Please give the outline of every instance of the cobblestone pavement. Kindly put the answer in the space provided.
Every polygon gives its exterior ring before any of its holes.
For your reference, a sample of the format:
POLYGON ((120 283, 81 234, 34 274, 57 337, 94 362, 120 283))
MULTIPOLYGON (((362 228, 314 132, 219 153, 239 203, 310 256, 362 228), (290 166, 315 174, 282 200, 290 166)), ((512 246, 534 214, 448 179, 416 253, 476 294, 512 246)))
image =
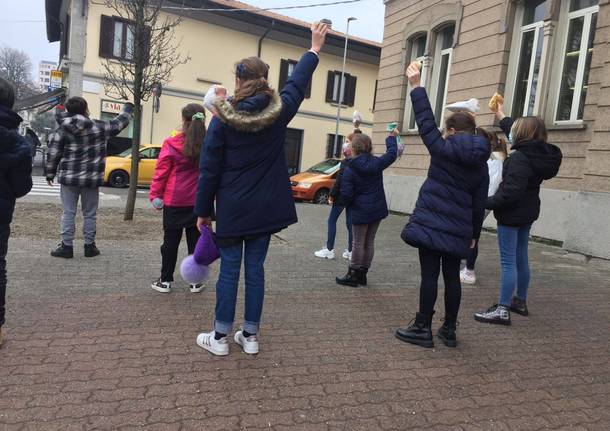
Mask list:
MULTIPOLYGON (((320 261, 311 253, 322 246, 328 208, 300 204, 301 224, 281 233, 272 246, 267 264, 267 294, 259 356, 247 357, 234 344, 229 358, 215 358, 195 345, 196 333, 212 328, 214 288, 193 295, 178 283, 170 295, 157 294, 147 286, 159 274, 159 241, 107 235, 98 239, 103 256, 85 261, 79 245, 73 261, 55 261, 47 254, 57 241, 20 228, 10 244, 8 307, 5 344, 0 353, 0 430, 88 430, 92 429, 201 430, 532 430, 545 429, 610 430, 610 281, 610 264, 601 261, 579 262, 565 257, 561 250, 538 244, 531 245, 532 277, 529 319, 514 315, 512 327, 497 327, 473 322, 472 313, 496 301, 499 275, 497 249, 493 234, 482 237, 478 286, 464 288, 458 348, 425 349, 404 344, 393 338, 393 330, 409 321, 416 310, 419 269, 415 250, 404 245, 398 236, 405 217, 392 216, 381 225, 369 288, 355 289, 337 287, 332 279, 346 269, 345 260, 320 261)), ((138 222, 158 230, 158 216, 139 215, 138 222)), ((340 228, 337 249, 345 244, 345 230, 340 228)), ((442 293, 437 314, 442 314, 442 293)), ((240 297, 238 316, 244 303, 240 297)))

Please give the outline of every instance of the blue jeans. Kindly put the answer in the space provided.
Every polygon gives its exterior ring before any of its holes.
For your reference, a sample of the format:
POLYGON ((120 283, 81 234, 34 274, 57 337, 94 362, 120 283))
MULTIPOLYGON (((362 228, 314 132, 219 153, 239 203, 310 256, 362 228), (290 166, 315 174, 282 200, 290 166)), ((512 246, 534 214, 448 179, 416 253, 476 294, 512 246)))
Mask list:
POLYGON ((327 248, 329 250, 333 250, 335 245, 335 241, 337 228, 337 222, 340 216, 344 209, 346 210, 346 225, 348 232, 348 251, 352 251, 353 236, 352 232, 351 213, 350 209, 338 204, 333 204, 328 218, 328 225, 327 248))
POLYGON ((518 299, 526 300, 527 295, 530 279, 530 273, 528 257, 528 243, 531 225, 516 227, 502 225, 498 225, 498 240, 500 253, 501 267, 501 286, 499 304, 507 307, 511 305, 512 299, 516 289, 518 299))
POLYGON ((224 334, 230 334, 233 327, 242 259, 244 256, 245 280, 246 289, 245 296, 245 311, 243 329, 252 334, 258 333, 264 300, 264 265, 270 242, 270 234, 262 237, 245 241, 233 246, 219 248, 221 260, 219 277, 216 288, 216 310, 215 331, 224 334))

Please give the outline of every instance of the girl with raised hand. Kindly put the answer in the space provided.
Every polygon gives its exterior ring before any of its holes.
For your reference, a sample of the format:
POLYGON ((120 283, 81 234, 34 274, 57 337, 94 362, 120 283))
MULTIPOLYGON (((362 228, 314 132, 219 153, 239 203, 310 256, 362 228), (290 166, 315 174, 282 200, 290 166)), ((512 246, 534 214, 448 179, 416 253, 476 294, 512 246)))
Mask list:
MULTIPOLYGON (((150 201, 156 209, 163 211, 163 218, 164 240, 161 249, 162 262, 160 279, 151 284, 151 288, 162 293, 170 293, 177 260, 179 246, 184 231, 186 235, 188 253, 192 255, 199 237, 199 231, 197 227, 197 216, 193 213, 194 209, 199 171, 198 166, 202 143, 206 135, 204 106, 193 103, 182 108, 182 128, 164 141, 156 166, 155 173, 150 189, 150 201)), ((193 293, 197 293, 203 290, 203 284, 192 284, 189 289, 193 293)))
POLYGON ((220 273, 216 288, 216 305, 214 330, 199 334, 196 344, 215 355, 229 355, 228 336, 233 329, 241 265, 244 260, 246 290, 244 322, 241 329, 235 333, 234 340, 247 354, 256 354, 259 350, 259 331, 263 305, 265 285, 264 266, 272 234, 297 222, 297 215, 287 170, 284 147, 287 125, 296 114, 305 96, 307 87, 319 62, 318 56, 325 42, 328 26, 322 23, 312 25, 312 47, 303 56, 279 94, 268 85, 268 66, 260 58, 252 57, 241 60, 236 67, 235 96, 230 100, 216 100, 214 107, 217 113, 210 123, 200 161, 200 176, 195 210, 200 228, 210 227, 214 201, 216 200, 216 234, 221 258, 220 273))
POLYGON ((514 121, 503 113, 503 105, 499 104, 496 114, 503 132, 509 137, 512 153, 504 162, 502 182, 496 193, 487 199, 486 208, 493 211, 498 224, 498 237, 501 265, 501 285, 499 302, 486 310, 475 314, 474 319, 480 322, 507 325, 511 324, 511 311, 524 316, 528 315, 526 301, 530 279, 528 252, 529 233, 532 225, 539 217, 541 203, 539 196, 541 183, 556 176, 562 161, 562 153, 558 147, 547 143, 547 130, 542 119, 535 117, 523 117, 514 121))
POLYGON ((490 145, 486 137, 476 134, 475 118, 467 113, 454 113, 446 119, 444 135, 439 131, 426 91, 420 84, 420 70, 416 64, 411 64, 407 70, 407 77, 412 87, 411 98, 419 133, 431 156, 427 178, 421 188, 414 212, 402 233, 403 240, 411 246, 418 248, 421 272, 419 310, 415 318, 407 328, 396 330, 396 337, 403 341, 425 347, 434 347, 431 327, 438 290, 438 278, 442 267, 445 286, 445 318, 437 336, 449 347, 457 347, 456 327, 461 298, 460 262, 475 245, 482 226, 489 181, 487 162, 490 155, 490 145))

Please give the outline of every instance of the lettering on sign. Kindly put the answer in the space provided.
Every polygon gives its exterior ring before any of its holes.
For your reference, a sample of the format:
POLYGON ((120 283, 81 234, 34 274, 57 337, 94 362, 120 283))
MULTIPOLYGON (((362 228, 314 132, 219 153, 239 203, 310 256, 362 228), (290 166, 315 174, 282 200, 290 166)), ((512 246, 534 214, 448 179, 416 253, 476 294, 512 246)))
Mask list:
POLYGON ((102 103, 101 111, 103 112, 115 114, 120 114, 122 111, 125 103, 113 101, 103 100, 102 103))
POLYGON ((52 89, 58 89, 62 87, 63 75, 62 71, 56 70, 51 70, 50 73, 50 86, 48 86, 52 89))

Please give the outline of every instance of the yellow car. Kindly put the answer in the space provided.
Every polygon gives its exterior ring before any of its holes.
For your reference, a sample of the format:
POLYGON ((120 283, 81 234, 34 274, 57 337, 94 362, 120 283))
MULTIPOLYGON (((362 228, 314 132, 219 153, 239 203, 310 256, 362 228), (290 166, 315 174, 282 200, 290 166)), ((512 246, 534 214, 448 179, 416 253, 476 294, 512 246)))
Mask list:
MULTIPOLYGON (((112 187, 125 187, 129 186, 131 165, 131 148, 115 156, 107 157, 104 179, 105 183, 112 187)), ((150 185, 154 176, 156 164, 161 149, 161 145, 141 145, 139 166, 138 185, 150 185)))

